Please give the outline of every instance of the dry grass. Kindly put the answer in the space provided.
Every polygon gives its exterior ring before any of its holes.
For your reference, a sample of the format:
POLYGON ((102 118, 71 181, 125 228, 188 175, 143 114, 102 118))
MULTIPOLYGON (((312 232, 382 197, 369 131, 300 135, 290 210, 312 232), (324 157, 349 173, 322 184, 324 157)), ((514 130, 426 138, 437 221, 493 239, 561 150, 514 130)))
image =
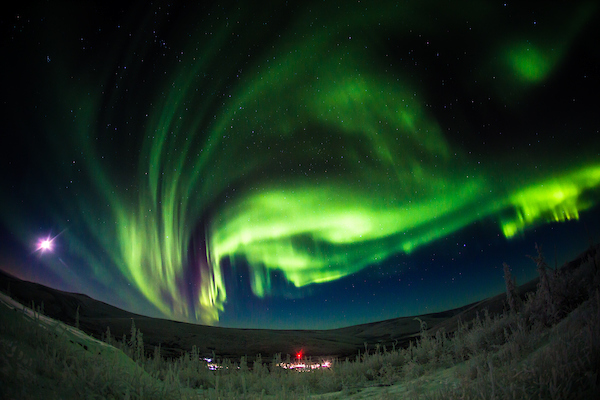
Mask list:
MULTIPOLYGON (((32 318, 24 312, 0 307, 0 375, 2 379, 0 397, 9 399, 46 398, 170 399, 193 398, 203 399, 254 398, 298 399, 303 398, 343 398, 512 399, 538 398, 559 399, 595 398, 600 392, 600 293, 599 254, 594 254, 576 269, 555 271, 545 269, 546 277, 543 284, 518 307, 495 316, 484 313, 452 333, 422 329, 420 337, 407 348, 367 347, 352 360, 336 360, 330 369, 321 369, 310 372, 295 372, 280 368, 281 356, 277 355, 271 360, 257 359, 250 364, 243 358, 237 361, 220 360, 221 369, 211 372, 196 349, 177 359, 164 359, 158 347, 152 355, 144 354, 143 334, 133 326, 130 336, 118 341, 106 335, 108 345, 74 334, 62 324, 42 324, 37 313, 32 318)), ((543 263, 541 251, 533 261, 543 263)))

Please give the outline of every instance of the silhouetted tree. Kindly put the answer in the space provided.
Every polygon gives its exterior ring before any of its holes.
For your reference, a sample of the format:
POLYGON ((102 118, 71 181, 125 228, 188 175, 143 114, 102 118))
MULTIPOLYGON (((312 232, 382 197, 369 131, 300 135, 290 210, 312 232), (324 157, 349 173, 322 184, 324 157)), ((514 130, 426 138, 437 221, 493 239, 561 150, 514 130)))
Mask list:
POLYGON ((512 277, 510 267, 507 263, 503 263, 504 275, 505 282, 506 286, 507 299, 511 312, 517 312, 520 307, 520 299, 518 296, 516 289, 516 278, 512 277))

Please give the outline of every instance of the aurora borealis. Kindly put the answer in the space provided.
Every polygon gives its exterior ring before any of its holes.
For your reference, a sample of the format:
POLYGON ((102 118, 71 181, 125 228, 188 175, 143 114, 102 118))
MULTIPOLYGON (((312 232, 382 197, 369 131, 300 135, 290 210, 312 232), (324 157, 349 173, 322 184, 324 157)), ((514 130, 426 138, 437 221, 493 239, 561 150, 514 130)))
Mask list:
POLYGON ((3 103, 4 137, 14 140, 3 148, 2 221, 6 243, 13 243, 3 267, 19 275, 82 293, 140 313, 206 324, 247 327, 308 328, 334 327, 459 306, 502 289, 501 262, 519 260, 517 276, 532 278, 523 251, 533 253, 532 242, 550 240, 567 258, 587 244, 572 233, 597 235, 597 222, 585 228, 577 224, 594 217, 600 200, 600 119, 597 115, 600 64, 595 42, 599 13, 596 2, 578 1, 550 7, 545 2, 437 1, 379 2, 307 1, 265 3, 231 2, 207 4, 127 2, 55 7, 33 2, 8 13, 4 18, 3 103), (31 255, 31 243, 60 231, 52 254, 31 255), (405 284, 427 276, 427 284, 405 284), (362 285, 364 292, 352 294, 349 289, 362 285), (373 292, 386 300, 366 300, 373 292), (419 296, 420 306, 407 305, 419 296))

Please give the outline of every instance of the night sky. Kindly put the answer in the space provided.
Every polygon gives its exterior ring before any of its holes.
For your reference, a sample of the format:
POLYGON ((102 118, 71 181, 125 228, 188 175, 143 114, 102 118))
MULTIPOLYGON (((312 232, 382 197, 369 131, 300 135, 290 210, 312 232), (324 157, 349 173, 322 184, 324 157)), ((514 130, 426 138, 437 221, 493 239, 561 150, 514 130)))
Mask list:
POLYGON ((229 327, 293 329, 323 329, 446 310, 503 292, 503 261, 510 264, 519 284, 536 276, 535 265, 526 255, 535 255, 535 242, 542 245, 549 265, 563 264, 600 238, 600 66, 600 9, 595 1, 302 1, 184 2, 21 2, 1 12, 1 52, 0 267, 19 277, 90 296, 128 310, 157 317, 229 327), (42 239, 50 240, 49 248, 41 248, 42 239))

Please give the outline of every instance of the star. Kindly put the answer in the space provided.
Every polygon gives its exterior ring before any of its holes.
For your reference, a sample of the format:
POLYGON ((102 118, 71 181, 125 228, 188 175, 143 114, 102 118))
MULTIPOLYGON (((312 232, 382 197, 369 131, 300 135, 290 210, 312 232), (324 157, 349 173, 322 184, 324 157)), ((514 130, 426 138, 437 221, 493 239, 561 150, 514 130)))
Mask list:
POLYGON ((52 251, 53 249, 53 242, 54 238, 51 238, 49 235, 46 239, 41 239, 38 241, 38 245, 36 250, 41 252, 52 251))

